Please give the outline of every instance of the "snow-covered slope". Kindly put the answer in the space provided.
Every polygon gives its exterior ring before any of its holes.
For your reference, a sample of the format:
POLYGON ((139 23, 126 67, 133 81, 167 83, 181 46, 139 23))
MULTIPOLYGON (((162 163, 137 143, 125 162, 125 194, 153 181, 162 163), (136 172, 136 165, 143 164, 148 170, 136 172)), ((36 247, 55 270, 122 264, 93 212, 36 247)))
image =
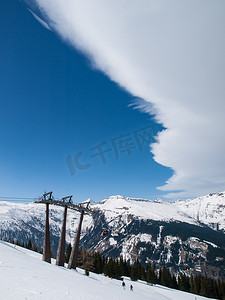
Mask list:
MULTIPOLYGON (((102 275, 91 273, 89 277, 83 275, 84 271, 80 269, 77 271, 71 270, 41 261, 41 255, 23 248, 0 241, 0 271, 1 293, 1 299, 8 300, 20 300, 24 299, 35 300, 58 300, 62 299, 90 300, 127 300, 171 300, 194 300, 195 295, 171 289, 157 285, 150 286, 143 282, 131 282, 134 287, 134 292, 129 291, 130 280, 125 278, 126 287, 124 291, 121 285, 121 281, 107 278, 102 275)), ((208 298, 197 296, 198 300, 203 300, 208 298)))
MULTIPOLYGON (((2 239, 9 240, 17 239, 21 241, 25 241, 30 238, 35 234, 37 238, 36 241, 37 243, 40 235, 43 235, 45 220, 45 204, 33 204, 13 203, 0 201, 0 236, 2 239)), ((50 210, 50 219, 51 235, 56 238, 58 238, 60 234, 61 230, 63 215, 63 207, 52 206, 50 210)), ((67 227, 66 238, 68 242, 72 242, 78 225, 79 219, 79 213, 75 211, 68 210, 67 219, 67 227)), ((88 226, 89 228, 92 220, 89 216, 85 216, 83 222, 83 234, 86 230, 88 226)))

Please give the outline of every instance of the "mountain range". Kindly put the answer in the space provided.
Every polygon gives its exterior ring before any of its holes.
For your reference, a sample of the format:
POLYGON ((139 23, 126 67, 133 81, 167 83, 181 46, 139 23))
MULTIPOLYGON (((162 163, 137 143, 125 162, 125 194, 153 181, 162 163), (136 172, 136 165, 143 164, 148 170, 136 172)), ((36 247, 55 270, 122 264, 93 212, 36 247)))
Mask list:
MULTIPOLYGON (((193 199, 172 202, 168 202, 158 199, 153 201, 145 199, 132 198, 120 196, 111 196, 97 203, 90 202, 90 208, 94 211, 93 215, 85 215, 82 228, 81 246, 100 252, 106 256, 122 256, 131 263, 138 259, 143 264, 152 262, 158 267, 165 265, 173 272, 182 271, 188 273, 206 273, 210 276, 225 279, 225 192, 221 193, 215 193, 193 199)), ((12 203, 1 201, 0 206, 0 236, 2 240, 17 240, 26 242, 30 239, 35 242, 41 248, 43 244, 45 217, 45 206, 41 204, 34 204, 12 203)), ((57 249, 63 218, 63 207, 50 206, 50 221, 51 243, 57 249)), ((74 240, 79 220, 79 212, 68 210, 66 239, 68 244, 74 240)))

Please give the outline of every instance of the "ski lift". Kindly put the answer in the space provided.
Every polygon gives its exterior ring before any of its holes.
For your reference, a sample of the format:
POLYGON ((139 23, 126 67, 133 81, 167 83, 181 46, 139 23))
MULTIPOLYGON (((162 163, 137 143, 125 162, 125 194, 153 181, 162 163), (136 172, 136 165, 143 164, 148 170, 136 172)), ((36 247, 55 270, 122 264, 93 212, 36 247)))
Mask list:
POLYGON ((108 233, 108 229, 104 228, 102 230, 102 236, 106 236, 108 233))

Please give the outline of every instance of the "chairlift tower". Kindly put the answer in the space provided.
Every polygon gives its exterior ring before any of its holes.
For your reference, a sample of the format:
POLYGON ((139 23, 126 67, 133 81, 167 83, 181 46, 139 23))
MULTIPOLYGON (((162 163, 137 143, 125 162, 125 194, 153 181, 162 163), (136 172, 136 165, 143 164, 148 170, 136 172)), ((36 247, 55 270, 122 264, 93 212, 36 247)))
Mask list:
POLYGON ((63 223, 61 233, 58 250, 57 253, 56 265, 60 266, 64 266, 65 258, 65 253, 66 235, 66 227, 67 209, 67 203, 71 203, 72 196, 68 196, 63 198, 62 199, 63 204, 65 204, 64 213, 63 223))
POLYGON ((51 264, 50 238, 49 221, 49 204, 60 206, 64 207, 64 215, 61 233, 59 245, 57 253, 56 265, 60 266, 64 266, 65 258, 66 223, 67 213, 68 208, 72 210, 78 211, 81 213, 80 220, 75 240, 71 253, 68 266, 69 269, 73 268, 76 269, 78 252, 80 239, 81 230, 83 218, 84 214, 90 214, 94 213, 89 208, 89 202, 84 202, 80 204, 72 204, 72 196, 68 196, 61 199, 63 200, 58 200, 54 199, 51 192, 44 194, 40 199, 35 201, 34 203, 46 203, 46 213, 45 232, 43 250, 43 260, 51 264))
POLYGON ((79 248, 80 237, 82 224, 84 214, 87 213, 91 213, 91 211, 88 207, 90 203, 91 202, 87 202, 85 203, 81 203, 83 204, 78 205, 78 210, 81 212, 79 224, 76 236, 71 253, 69 260, 68 267, 68 269, 76 269, 77 265, 78 252, 79 248), (86 204, 86 206, 84 205, 86 204))
POLYGON ((51 257, 50 242, 50 238, 49 221, 49 203, 52 199, 52 192, 49 192, 44 194, 42 199, 45 204, 46 202, 46 217, 45 228, 45 232, 43 248, 43 261, 45 261, 49 263, 51 263, 51 257))

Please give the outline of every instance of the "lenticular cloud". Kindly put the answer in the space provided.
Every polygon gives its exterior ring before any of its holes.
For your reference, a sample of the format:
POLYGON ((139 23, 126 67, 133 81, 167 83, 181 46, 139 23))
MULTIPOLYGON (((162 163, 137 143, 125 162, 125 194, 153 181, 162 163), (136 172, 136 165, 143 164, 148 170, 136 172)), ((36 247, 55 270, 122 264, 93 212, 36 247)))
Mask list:
POLYGON ((64 40, 83 52, 91 61, 93 65, 136 97, 143 99, 147 112, 149 103, 157 121, 164 125, 166 129, 159 134, 158 142, 151 145, 151 150, 157 163, 174 169, 174 174, 160 189, 166 192, 168 197, 180 197, 195 196, 209 192, 225 190, 225 140, 224 136, 225 120, 225 91, 224 87, 225 77, 225 44, 224 40, 225 32, 225 23, 224 18, 225 4, 223 0, 212 1, 208 0, 190 0, 186 1, 172 0, 142 0, 138 1, 130 0, 113 1, 97 0, 37 0, 25 2, 34 4, 50 28, 56 32, 64 40))

